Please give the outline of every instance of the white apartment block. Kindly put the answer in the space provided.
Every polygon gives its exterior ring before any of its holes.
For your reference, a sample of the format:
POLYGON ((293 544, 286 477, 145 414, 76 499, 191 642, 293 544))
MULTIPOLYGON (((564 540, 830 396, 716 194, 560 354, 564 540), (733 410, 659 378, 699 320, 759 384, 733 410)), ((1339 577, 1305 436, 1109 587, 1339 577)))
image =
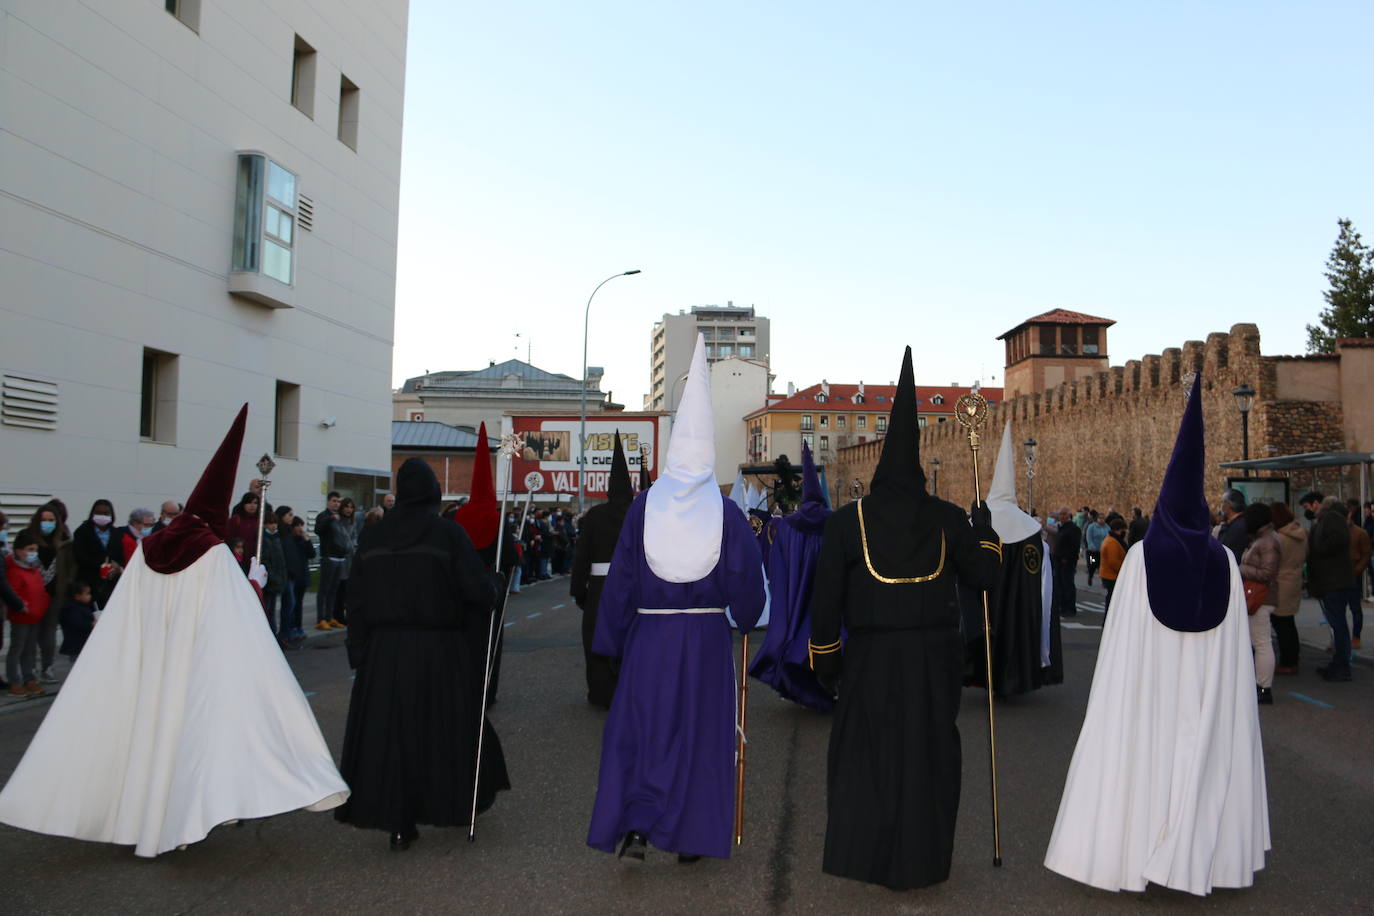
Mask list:
POLYGON ((391 384, 398 209, 408 0, 128 0, 84 3, 0 0, 0 454, 0 505, 17 525, 48 495, 64 498, 76 524, 98 496, 113 500, 120 525, 130 509, 186 497, 243 401, 251 406, 238 485, 245 490, 260 454, 276 457, 269 501, 311 511, 333 487, 370 506, 390 479, 391 384))
POLYGON ((665 314, 653 327, 651 338, 651 391, 644 399, 645 410, 675 410, 682 395, 686 375, 690 367, 698 331, 704 336, 708 363, 732 357, 761 361, 766 367, 769 363, 770 319, 757 316, 753 306, 736 306, 730 301, 725 306, 711 305, 693 307, 676 315, 665 314))

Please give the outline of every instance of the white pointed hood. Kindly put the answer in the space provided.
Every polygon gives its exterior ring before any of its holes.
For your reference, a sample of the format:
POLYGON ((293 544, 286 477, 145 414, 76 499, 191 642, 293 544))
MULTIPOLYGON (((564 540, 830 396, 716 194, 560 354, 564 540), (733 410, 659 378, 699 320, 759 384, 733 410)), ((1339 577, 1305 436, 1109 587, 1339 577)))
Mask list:
POLYGON ((1017 505, 1015 488, 1017 475, 1016 455, 1012 442, 1012 424, 1009 420, 1004 426, 1001 445, 987 501, 992 517, 993 528, 1004 543, 1010 544, 1025 540, 1040 531, 1040 525, 1017 505))
POLYGON ((747 515, 747 511, 751 506, 753 495, 744 478, 742 471, 739 471, 729 494, 730 501, 738 506, 743 514, 747 515))
POLYGON ((664 470, 649 491, 645 510, 644 547, 647 564, 655 575, 668 582, 685 583, 701 580, 714 569, 720 557, 724 503, 715 479, 714 419, 712 410, 704 338, 698 333, 691 368, 673 425, 664 470))

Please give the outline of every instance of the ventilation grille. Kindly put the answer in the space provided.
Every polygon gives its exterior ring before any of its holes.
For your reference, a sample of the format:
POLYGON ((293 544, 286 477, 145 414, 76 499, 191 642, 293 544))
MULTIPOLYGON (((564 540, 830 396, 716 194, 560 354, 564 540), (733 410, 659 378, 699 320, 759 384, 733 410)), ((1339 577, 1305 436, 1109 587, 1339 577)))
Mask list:
POLYGON ((56 430, 58 417, 58 389, 56 383, 5 373, 0 384, 0 424, 43 430, 56 430))
POLYGON ((301 229, 305 231, 313 231, 313 199, 303 195, 298 195, 298 224, 301 229))
POLYGON ((4 511, 8 519, 8 530, 12 536, 28 525, 34 513, 52 499, 51 495, 31 493, 0 493, 0 510, 4 511))

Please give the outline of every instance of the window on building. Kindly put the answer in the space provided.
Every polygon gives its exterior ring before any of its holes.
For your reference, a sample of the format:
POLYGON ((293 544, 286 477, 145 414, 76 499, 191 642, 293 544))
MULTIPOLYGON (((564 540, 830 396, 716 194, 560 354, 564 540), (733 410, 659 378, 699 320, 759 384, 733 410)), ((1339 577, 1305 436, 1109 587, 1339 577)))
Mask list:
POLYGON ((752 358, 754 354, 754 345, 742 344, 738 346, 738 355, 743 358, 752 358))
POLYGON ((809 432, 802 432, 801 437, 803 445, 814 450, 814 434, 809 432))
POLYGON ((721 344, 717 346, 718 357, 722 358, 729 357, 733 354, 733 346, 729 344, 721 344))
POLYGON ((822 393, 823 394, 817 394, 815 398, 818 403, 826 403, 828 399, 826 395, 822 393))
POLYGON ((1057 351, 1057 342, 1056 327, 1052 325, 1045 325, 1040 327, 1040 355, 1055 355, 1057 351))
POLYGON ((837 415, 836 420, 836 429, 846 429, 846 415, 837 415))
POLYGON ((734 340, 736 333, 736 329, 732 327, 721 327, 717 329, 717 340, 734 340))
POLYGON ((880 433, 885 433, 887 429, 887 417, 881 416, 876 418, 876 431, 880 433))
POLYGON ((274 452, 278 457, 299 458, 300 394, 300 385, 278 380, 276 386, 274 417, 274 452))
POLYGON ((820 438, 820 447, 822 451, 828 451, 830 446, 829 443, 830 441, 828 436, 822 435, 820 438))
POLYGON ((857 428, 862 430, 867 428, 867 419, 868 419, 866 415, 861 415, 856 418, 857 428))
POLYGON ((338 134, 338 139, 353 150, 357 151, 360 108, 360 90, 347 76, 341 74, 340 80, 338 134))
POLYGON ((810 430, 814 428, 813 423, 813 416, 809 414, 803 414, 801 417, 801 430, 810 430))
POLYGON ((198 32, 200 15, 201 0, 165 0, 165 11, 194 31, 198 32))
POLYGON ((932 403, 936 405, 941 405, 944 403, 944 399, 942 395, 938 394, 931 399, 932 403))
POLYGON ((291 104, 307 116, 313 118, 314 107, 316 65, 316 50, 296 34, 294 41, 291 89, 291 104))
POLYGON ((709 341, 714 341, 716 338, 716 332, 714 328, 708 327, 699 327, 698 329, 703 336, 704 340, 709 341))
POLYGON ((1078 352, 1078 327, 1074 326, 1063 326, 1060 331, 1060 349, 1062 354, 1067 355, 1076 355, 1078 352))
POLYGON ((147 441, 166 443, 176 443, 178 360, 177 355, 144 347, 142 353, 142 374, 140 394, 140 438, 147 441))
POLYGON ((820 415, 820 428, 824 429, 828 429, 830 425, 830 419, 829 415, 820 415))
POLYGON ((297 212, 297 180, 294 174, 260 153, 241 153, 238 158, 238 171, 233 239, 232 270, 262 274, 288 286, 292 285, 294 276, 294 249, 297 212))
POLYGON ((1099 354, 1099 328, 1095 326, 1089 326, 1082 329, 1082 351, 1084 355, 1095 355, 1099 354))
POLYGON ((924 416, 918 416, 917 421, 918 429, 924 428, 927 426, 928 418, 924 416))

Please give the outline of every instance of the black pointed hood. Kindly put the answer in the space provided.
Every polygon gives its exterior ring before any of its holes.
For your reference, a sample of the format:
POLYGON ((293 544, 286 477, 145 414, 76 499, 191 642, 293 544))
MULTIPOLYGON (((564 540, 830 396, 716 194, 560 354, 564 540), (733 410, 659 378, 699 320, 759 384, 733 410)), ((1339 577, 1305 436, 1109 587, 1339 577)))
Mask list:
POLYGON ((883 449, 869 489, 876 503, 902 502, 909 507, 927 497, 925 476, 920 461, 916 398, 911 349, 908 345, 905 351, 900 375, 889 418, 883 449))
POLYGON ((627 461, 618 429, 614 437, 613 455, 607 490, 607 501, 614 503, 618 502, 625 503, 633 502, 634 492, 627 461))

